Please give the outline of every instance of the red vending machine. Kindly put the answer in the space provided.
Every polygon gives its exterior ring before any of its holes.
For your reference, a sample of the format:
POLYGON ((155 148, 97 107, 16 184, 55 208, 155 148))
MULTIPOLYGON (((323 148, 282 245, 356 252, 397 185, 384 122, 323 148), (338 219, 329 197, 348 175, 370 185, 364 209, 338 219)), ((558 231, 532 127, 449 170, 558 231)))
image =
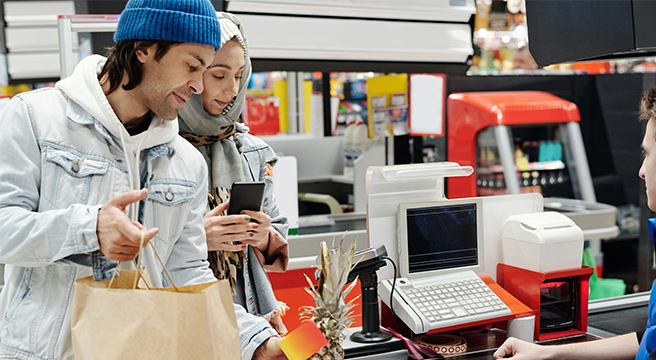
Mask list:
POLYGON ((528 192, 539 192, 546 196, 552 196, 596 202, 579 124, 580 116, 577 105, 548 93, 540 91, 508 91, 495 92, 452 93, 448 99, 447 131, 447 159, 463 166, 468 165, 475 169, 473 177, 451 177, 447 179, 447 198, 456 198, 528 192))

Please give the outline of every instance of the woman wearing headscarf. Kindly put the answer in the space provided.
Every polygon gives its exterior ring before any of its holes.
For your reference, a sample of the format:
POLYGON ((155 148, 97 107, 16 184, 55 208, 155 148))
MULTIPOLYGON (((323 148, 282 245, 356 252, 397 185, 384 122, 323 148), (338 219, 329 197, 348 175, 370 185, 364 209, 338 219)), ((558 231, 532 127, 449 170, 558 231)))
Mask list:
POLYGON ((246 89, 252 72, 246 39, 241 23, 236 16, 226 13, 218 13, 221 30, 221 49, 215 53, 213 64, 204 72, 202 96, 195 93, 179 113, 180 134, 196 146, 203 155, 209 167, 209 210, 204 217, 208 245, 210 266, 218 279, 229 279, 233 292, 233 301, 245 307, 251 314, 264 316, 281 335, 287 332, 280 318, 288 308, 275 298, 265 270, 285 271, 288 263, 288 251, 286 238, 288 227, 288 220, 280 214, 273 192, 273 166, 277 160, 276 154, 264 141, 248 133, 248 127, 238 121, 245 103, 246 89), (232 185, 236 181, 243 182, 264 181, 265 193, 261 211, 244 211, 239 215, 225 215, 232 185))

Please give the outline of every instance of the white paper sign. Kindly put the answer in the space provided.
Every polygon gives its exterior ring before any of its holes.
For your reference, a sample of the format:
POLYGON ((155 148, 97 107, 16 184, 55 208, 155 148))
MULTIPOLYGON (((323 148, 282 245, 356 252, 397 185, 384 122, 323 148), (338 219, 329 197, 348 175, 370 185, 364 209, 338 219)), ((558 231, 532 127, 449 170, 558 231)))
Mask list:
POLYGON ((411 135, 421 135, 444 136, 445 79, 444 75, 438 74, 410 74, 410 131, 411 135))

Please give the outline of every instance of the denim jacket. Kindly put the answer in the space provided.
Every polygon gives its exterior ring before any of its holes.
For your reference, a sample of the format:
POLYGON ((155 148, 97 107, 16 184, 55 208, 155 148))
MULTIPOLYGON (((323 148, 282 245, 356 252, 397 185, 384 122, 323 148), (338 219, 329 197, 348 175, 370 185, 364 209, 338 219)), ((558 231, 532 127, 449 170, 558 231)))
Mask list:
MULTIPOLYGON (((95 261, 95 269, 101 277, 110 273, 111 261, 100 254, 96 232, 98 209, 115 194, 131 189, 123 143, 116 138, 107 119, 98 119, 112 109, 100 100, 102 92, 96 79, 97 70, 102 66, 103 58, 96 56, 84 59, 77 67, 67 87, 41 89, 15 96, 0 114, 0 214, 0 263, 6 263, 5 285, 0 295, 0 312, 4 315, 0 327, 0 358, 43 360, 48 359, 74 359, 70 334, 70 314, 75 280, 92 274, 91 264, 95 261)), ((206 246, 202 216, 206 206, 207 170, 202 157, 190 144, 175 135, 164 143, 149 143, 139 152, 143 160, 137 165, 139 185, 149 189, 149 195, 141 204, 139 220, 148 228, 157 226, 160 230, 152 242, 164 262, 176 285, 196 284, 215 280, 206 261, 206 246)), ((257 346, 276 332, 263 320, 248 314, 241 306, 235 306, 239 327, 243 359, 250 359, 257 346)), ((154 118, 153 122, 160 121, 163 127, 170 126, 177 135, 177 123, 154 118)), ((158 134, 155 123, 147 132, 158 134)), ((160 280, 167 287, 167 282, 162 276, 160 280)))
MULTIPOLYGON (((235 134, 237 147, 243 156, 242 167, 246 181, 264 181, 265 189, 262 211, 272 218, 272 225, 286 240, 289 226, 287 218, 281 215, 273 191, 273 179, 267 172, 267 164, 275 163, 278 158, 272 148, 262 140, 245 132, 248 130, 243 124, 237 123, 239 133, 235 134)), ((250 245, 245 257, 244 276, 246 301, 249 313, 267 315, 280 305, 274 294, 270 282, 262 265, 255 255, 255 251, 250 245)), ((268 262, 272 259, 264 259, 268 262)))

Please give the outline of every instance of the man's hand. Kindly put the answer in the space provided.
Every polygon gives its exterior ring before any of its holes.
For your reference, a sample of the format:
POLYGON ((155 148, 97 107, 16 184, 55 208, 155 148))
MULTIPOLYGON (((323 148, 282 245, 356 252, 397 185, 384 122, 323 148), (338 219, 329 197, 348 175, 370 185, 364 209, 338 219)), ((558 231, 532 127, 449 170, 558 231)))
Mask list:
POLYGON ((128 205, 143 200, 147 195, 147 189, 134 190, 118 194, 114 196, 106 203, 102 207, 98 213, 97 230, 96 230, 100 247, 100 252, 109 259, 119 261, 131 261, 138 255, 141 238, 140 232, 144 233, 144 240, 143 247, 147 245, 149 240, 153 238, 158 232, 158 228, 147 229, 138 223, 133 223, 131 219, 126 215, 125 210, 128 205))
POLYGON ((282 338, 278 337, 271 337, 268 339, 257 348, 251 360, 284 360, 288 359, 280 347, 279 342, 282 338))

